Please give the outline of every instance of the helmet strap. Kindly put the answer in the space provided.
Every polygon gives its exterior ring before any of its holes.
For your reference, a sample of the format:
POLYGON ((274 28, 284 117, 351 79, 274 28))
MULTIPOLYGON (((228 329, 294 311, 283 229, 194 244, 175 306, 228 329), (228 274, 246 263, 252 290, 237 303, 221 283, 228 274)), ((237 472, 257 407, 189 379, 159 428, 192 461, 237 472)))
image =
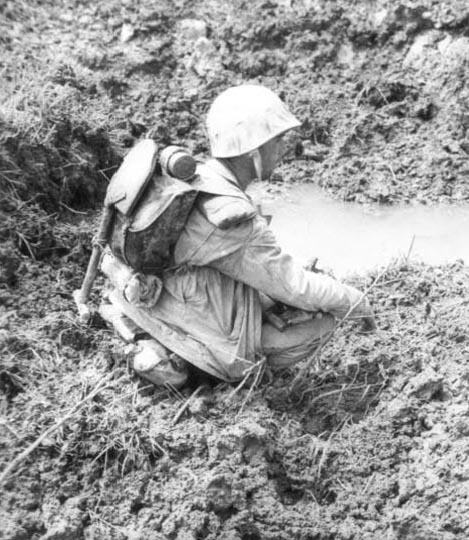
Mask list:
POLYGON ((259 149, 255 149, 249 153, 250 158, 251 157, 257 179, 260 181, 262 180, 262 158, 259 149))

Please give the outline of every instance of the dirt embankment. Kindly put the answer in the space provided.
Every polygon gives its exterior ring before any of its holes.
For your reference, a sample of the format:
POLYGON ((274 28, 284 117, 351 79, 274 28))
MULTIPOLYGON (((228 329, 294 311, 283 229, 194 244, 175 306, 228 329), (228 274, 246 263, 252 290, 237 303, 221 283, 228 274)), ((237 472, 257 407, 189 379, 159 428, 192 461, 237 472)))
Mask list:
POLYGON ((295 372, 264 380, 254 392, 224 386, 204 389, 175 426, 172 421, 193 387, 180 396, 144 386, 128 370, 122 344, 105 329, 78 326, 70 292, 80 285, 94 227, 86 210, 99 205, 107 182, 126 148, 146 133, 162 144, 179 141, 203 157, 207 151, 202 122, 209 103, 224 87, 243 81, 261 81, 282 93, 303 124, 291 142, 290 160, 280 169, 284 179, 316 181, 338 197, 364 202, 461 201, 469 197, 467 174, 467 83, 469 16, 466 2, 407 1, 398 4, 336 1, 200 3, 108 2, 98 5, 72 0, 63 2, 5 2, 0 8, 0 42, 2 49, 0 168, 1 210, 5 218, 0 235, 0 394, 2 468, 107 376, 109 385, 51 436, 12 473, 1 494, 0 537, 10 540, 129 539, 155 538, 184 539, 463 539, 468 537, 467 425, 468 359, 467 311, 468 271, 462 264, 433 268, 403 263, 388 271, 373 294, 381 331, 371 336, 341 333, 323 354, 322 366, 294 396, 284 391, 295 372))
POLYGON ((130 3, 107 2, 101 6, 68 1, 58 10, 53 2, 22 4, 6 2, 1 13, 4 83, 2 87, 1 179, 4 190, 17 189, 21 195, 43 194, 71 207, 82 206, 95 201, 123 150, 144 134, 153 136, 159 143, 180 142, 202 156, 208 151, 202 122, 209 103, 224 87, 244 81, 263 82, 281 93, 303 124, 292 144, 290 162, 283 172, 285 178, 317 182, 338 196, 351 200, 389 203, 415 200, 423 202, 468 200, 467 159, 469 151, 467 69, 469 61, 469 11, 465 1, 438 2, 409 0, 392 6, 387 2, 330 2, 312 1, 250 2, 213 0, 198 4, 141 2, 138 7, 130 3))
POLYGON ((468 488, 468 344, 467 327, 468 269, 458 263, 450 267, 430 268, 403 263, 388 271, 372 295, 380 327, 376 335, 358 335, 355 328, 347 328, 323 353, 320 367, 292 395, 286 391, 294 373, 277 374, 252 391, 222 385, 202 390, 176 424, 175 418, 197 383, 180 395, 146 386, 128 371, 122 344, 105 329, 78 327, 68 296, 68 285, 76 285, 75 265, 53 269, 38 262, 30 267, 14 294, 2 293, 8 325, 2 332, 2 462, 3 466, 108 376, 108 385, 58 430, 45 440, 30 458, 18 466, 4 486, 1 511, 2 535, 7 540, 33 539, 239 539, 462 539, 467 537, 468 488), (30 300, 38 298, 33 287, 41 290, 41 303, 30 300))

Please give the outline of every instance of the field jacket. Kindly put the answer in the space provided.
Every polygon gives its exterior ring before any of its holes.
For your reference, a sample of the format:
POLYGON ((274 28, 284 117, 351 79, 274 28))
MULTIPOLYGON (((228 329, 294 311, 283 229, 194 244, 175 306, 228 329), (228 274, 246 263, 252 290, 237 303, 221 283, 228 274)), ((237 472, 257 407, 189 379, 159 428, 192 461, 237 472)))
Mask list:
MULTIPOLYGON (((164 322, 162 331, 173 332, 179 346, 171 346, 171 339, 159 339, 167 346, 202 369, 226 381, 239 380, 263 353, 261 349, 262 311, 259 291, 278 301, 309 311, 324 311, 341 318, 362 297, 360 292, 325 275, 307 271, 280 248, 266 221, 258 212, 248 195, 240 188, 236 179, 222 163, 216 160, 211 160, 198 168, 199 177, 196 186, 201 192, 177 243, 174 254, 176 266, 165 275, 163 292, 156 306, 151 309, 143 309, 133 318, 148 331, 151 320, 164 322)), ((365 306, 363 301, 356 309, 357 314, 365 306)))

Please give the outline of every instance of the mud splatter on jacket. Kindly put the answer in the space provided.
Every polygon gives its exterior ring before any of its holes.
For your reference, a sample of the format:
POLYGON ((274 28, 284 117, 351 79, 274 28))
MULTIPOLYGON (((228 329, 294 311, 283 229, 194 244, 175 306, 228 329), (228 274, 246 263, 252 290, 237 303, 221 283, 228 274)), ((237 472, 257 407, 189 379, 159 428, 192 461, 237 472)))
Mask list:
POLYGON ((165 276, 162 296, 154 308, 141 311, 138 322, 145 328, 155 318, 165 323, 166 339, 160 340, 167 346, 171 345, 169 329, 173 329, 174 339, 184 337, 185 346, 169 347, 194 364, 222 379, 232 381, 242 378, 246 370, 262 355, 261 345, 262 311, 258 290, 278 301, 309 311, 320 310, 341 317, 361 298, 361 293, 354 288, 340 283, 327 276, 306 271, 281 249, 263 217, 258 214, 251 200, 240 188, 235 177, 218 160, 212 160, 199 168, 200 180, 198 187, 203 190, 175 247, 175 259, 177 267, 165 276))

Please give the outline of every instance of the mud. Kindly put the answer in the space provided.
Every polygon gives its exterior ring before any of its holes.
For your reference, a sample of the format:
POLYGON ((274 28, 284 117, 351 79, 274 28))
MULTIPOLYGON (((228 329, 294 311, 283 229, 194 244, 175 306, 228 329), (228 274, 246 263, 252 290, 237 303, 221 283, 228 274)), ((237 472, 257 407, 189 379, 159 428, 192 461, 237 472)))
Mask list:
POLYGON ((1 169, 3 190, 26 188, 30 195, 39 193, 45 206, 50 198, 70 206, 90 204, 96 198, 121 153, 144 133, 154 136, 159 143, 180 142, 203 157, 208 150, 202 122, 209 103, 224 87, 247 80, 265 83, 280 92, 303 124, 291 142, 289 162, 282 172, 284 180, 313 181, 342 199, 392 204, 397 201, 467 201, 467 157, 469 151, 466 72, 469 59, 468 10, 465 0, 439 2, 411 0, 391 6, 386 2, 328 2, 304 0, 273 2, 235 2, 228 5, 220 0, 201 3, 167 2, 157 6, 150 2, 108 2, 101 6, 67 0, 57 10, 53 2, 31 2, 26 5, 8 2, 1 8, 1 28, 4 68, 1 169))
MULTIPOLYGON (((112 383, 41 446, 5 483, 2 498, 3 539, 132 538, 297 538, 301 539, 358 538, 465 538, 469 533, 467 521, 468 382, 467 364, 468 352, 467 319, 468 269, 461 264, 443 267, 398 264, 386 273, 371 296, 378 315, 379 332, 364 336, 353 326, 338 334, 308 378, 292 395, 286 390, 296 372, 275 373, 254 389, 206 384, 177 423, 173 422, 182 404, 200 383, 184 390, 183 396, 144 385, 128 370, 122 344, 105 329, 78 327, 68 294, 59 283, 74 287, 74 266, 53 269, 38 261, 29 265, 25 278, 10 292, 3 291, 2 334, 2 462, 7 463, 109 373, 112 383), (33 286, 41 290, 41 303, 31 303, 33 286)), ((359 279, 364 287, 370 278, 359 279)))
MULTIPOLYGON (((388 269, 370 295, 380 324, 377 334, 364 335, 354 326, 343 329, 323 352, 320 361, 293 394, 287 390, 298 369, 266 375, 256 388, 218 385, 199 377, 181 394, 150 387, 132 375, 124 345, 96 318, 89 328, 78 324, 71 294, 81 283, 95 227, 95 210, 120 157, 140 136, 152 135, 159 144, 183 143, 201 158, 208 154, 202 119, 214 96, 231 84, 252 80, 279 90, 303 124, 289 142, 289 153, 272 186, 297 181, 314 182, 339 199, 379 204, 463 202, 469 197, 467 174, 468 135, 467 84, 469 17, 466 1, 409 0, 390 6, 388 2, 303 1, 205 2, 107 2, 96 5, 84 0, 6 2, 0 6, 1 93, 0 176, 2 227, 0 234, 0 463, 2 469, 108 376, 106 386, 17 466, 1 489, 0 537, 6 540, 141 539, 200 540, 464 539, 468 537, 468 332, 468 268, 461 262, 437 267, 401 260, 388 269), (181 406, 201 384, 202 388, 176 423, 181 406)), ((376 275, 352 278, 360 287, 368 286, 376 275)), ((98 279, 92 300, 96 301, 103 284, 98 279)))

